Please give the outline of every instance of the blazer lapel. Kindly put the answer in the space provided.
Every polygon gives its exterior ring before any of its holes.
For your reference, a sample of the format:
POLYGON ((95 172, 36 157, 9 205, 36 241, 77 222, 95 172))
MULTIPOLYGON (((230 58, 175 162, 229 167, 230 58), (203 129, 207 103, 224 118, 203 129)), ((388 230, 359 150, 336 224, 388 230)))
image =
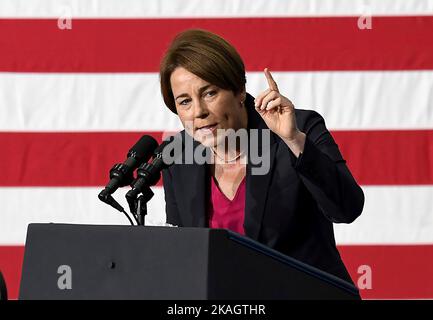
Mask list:
POLYGON ((248 157, 248 161, 246 169, 246 185, 245 208, 244 229, 247 236, 255 240, 259 240, 260 233, 266 202, 268 196, 269 184, 271 179, 277 146, 276 140, 273 133, 269 131, 269 135, 264 134, 263 130, 269 130, 264 121, 254 107, 254 99, 251 95, 247 94, 246 105, 248 109, 248 134, 249 140, 248 157), (253 155, 251 151, 252 147, 254 148, 257 143, 257 150, 261 153, 260 158, 269 163, 269 168, 265 174, 261 174, 253 173, 264 163, 258 163, 252 159, 253 155), (251 134, 253 129, 257 130, 257 134, 251 134), (250 141, 253 137, 257 137, 254 141, 250 141))
MULTIPOLYGON (((183 196, 181 200, 185 209, 186 215, 182 216, 184 226, 203 227, 209 226, 206 219, 207 215, 207 208, 206 207, 208 191, 208 169, 206 164, 197 164, 194 160, 192 164, 183 164, 180 171, 181 177, 178 181, 182 183, 177 186, 183 196)), ((186 153, 192 153, 193 155, 200 143, 195 140, 184 131, 181 132, 183 145, 185 149, 187 144, 192 145, 192 151, 184 151, 184 157, 186 153)))

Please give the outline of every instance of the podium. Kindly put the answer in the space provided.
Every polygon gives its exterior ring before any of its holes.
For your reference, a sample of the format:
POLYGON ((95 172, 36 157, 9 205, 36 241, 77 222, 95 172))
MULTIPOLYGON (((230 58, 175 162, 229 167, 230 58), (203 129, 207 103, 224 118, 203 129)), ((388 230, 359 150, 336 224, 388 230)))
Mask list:
POLYGON ((20 289, 19 299, 148 299, 152 300, 265 299, 341 299, 348 300, 359 299, 357 287, 332 275, 296 260, 255 241, 225 229, 192 228, 145 226, 74 225, 62 224, 30 224, 28 228, 20 289))

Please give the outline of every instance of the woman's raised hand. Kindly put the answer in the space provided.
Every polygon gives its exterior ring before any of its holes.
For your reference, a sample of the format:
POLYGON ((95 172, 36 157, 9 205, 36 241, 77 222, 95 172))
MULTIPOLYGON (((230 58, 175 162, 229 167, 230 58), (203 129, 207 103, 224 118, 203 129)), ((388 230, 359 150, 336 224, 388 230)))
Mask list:
POLYGON ((267 125, 269 129, 279 136, 290 146, 290 144, 297 145, 297 153, 302 152, 305 140, 305 134, 299 130, 296 123, 295 108, 291 101, 280 93, 278 87, 269 70, 265 67, 264 73, 268 83, 268 88, 257 96, 255 100, 255 107, 257 111, 261 116, 267 125))

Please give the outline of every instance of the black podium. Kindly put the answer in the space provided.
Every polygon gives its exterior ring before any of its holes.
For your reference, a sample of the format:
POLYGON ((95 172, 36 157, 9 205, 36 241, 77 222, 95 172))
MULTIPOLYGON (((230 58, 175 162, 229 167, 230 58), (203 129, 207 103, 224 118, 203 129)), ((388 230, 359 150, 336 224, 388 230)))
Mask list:
POLYGON ((124 226, 78 225, 59 224, 30 224, 28 228, 19 299, 166 299, 170 300, 237 299, 358 299, 358 291, 354 286, 334 276, 293 259, 250 239, 224 229, 124 226))

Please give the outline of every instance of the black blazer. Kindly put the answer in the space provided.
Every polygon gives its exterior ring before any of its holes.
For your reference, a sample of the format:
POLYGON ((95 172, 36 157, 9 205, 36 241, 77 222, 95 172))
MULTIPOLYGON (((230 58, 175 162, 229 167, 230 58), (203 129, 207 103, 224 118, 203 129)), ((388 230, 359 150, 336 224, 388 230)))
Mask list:
MULTIPOLYGON (((296 119, 298 128, 307 135, 303 153, 297 158, 279 136, 271 132, 269 153, 271 161, 269 173, 264 175, 251 175, 253 164, 248 162, 246 170, 246 189, 244 229, 247 236, 287 255, 351 282, 351 279, 339 255, 334 238, 333 223, 351 223, 361 214, 364 204, 364 193, 351 174, 321 115, 314 111, 308 110, 296 109, 296 119)), ((206 207, 209 195, 210 181, 209 165, 193 164, 175 164, 163 171, 163 179, 165 194, 167 222, 174 225, 188 227, 209 227, 206 207)), ((254 108, 254 98, 248 93, 245 105, 248 110, 248 128, 267 129, 266 124, 254 108)), ((185 140, 185 129, 180 134, 185 140)), ((194 140, 194 149, 200 143, 194 140)))

